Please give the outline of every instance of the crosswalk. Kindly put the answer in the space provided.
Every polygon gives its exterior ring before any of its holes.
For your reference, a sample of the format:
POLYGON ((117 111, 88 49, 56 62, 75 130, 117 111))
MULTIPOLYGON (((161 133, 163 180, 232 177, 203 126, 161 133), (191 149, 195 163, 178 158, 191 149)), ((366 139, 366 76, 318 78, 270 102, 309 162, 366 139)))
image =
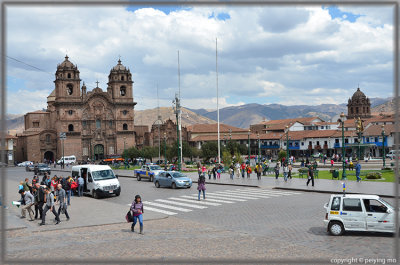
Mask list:
POLYGON ((195 210, 200 210, 223 205, 238 203, 255 200, 265 199, 283 196, 289 196, 302 194, 298 192, 271 190, 260 190, 248 188, 244 188, 240 189, 236 189, 210 192, 206 192, 206 200, 201 199, 201 201, 198 201, 198 194, 184 195, 177 197, 171 197, 167 199, 157 199, 153 201, 144 201, 143 203, 145 211, 150 211, 160 213, 167 215, 176 215, 180 213, 184 213, 191 212, 195 210))

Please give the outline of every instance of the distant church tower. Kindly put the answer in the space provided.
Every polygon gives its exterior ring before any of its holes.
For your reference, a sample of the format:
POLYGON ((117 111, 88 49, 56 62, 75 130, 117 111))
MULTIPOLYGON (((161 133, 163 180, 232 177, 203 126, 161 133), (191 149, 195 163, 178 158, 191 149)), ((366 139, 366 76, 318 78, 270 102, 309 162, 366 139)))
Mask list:
POLYGON ((371 116, 371 104, 369 98, 366 97, 364 93, 360 91, 360 88, 357 88, 357 91, 353 94, 352 98, 348 100, 348 105, 347 103, 348 110, 347 119, 352 119, 360 117, 361 118, 370 118, 371 116))

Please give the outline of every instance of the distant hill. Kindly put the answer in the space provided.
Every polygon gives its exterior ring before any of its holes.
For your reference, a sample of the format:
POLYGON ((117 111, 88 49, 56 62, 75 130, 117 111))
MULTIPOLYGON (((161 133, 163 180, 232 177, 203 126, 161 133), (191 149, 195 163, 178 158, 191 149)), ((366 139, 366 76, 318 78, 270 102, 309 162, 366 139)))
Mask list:
POLYGON ((373 112, 378 113, 382 112, 389 113, 394 113, 395 111, 394 101, 392 97, 391 99, 382 103, 383 102, 380 102, 381 104, 375 106, 370 110, 373 112))
MULTIPOLYGON (((216 121, 198 114, 186 108, 182 108, 182 125, 186 127, 186 126, 194 124, 203 123, 209 124, 216 123, 216 121)), ((135 119, 134 121, 135 125, 145 125, 149 126, 149 131, 153 123, 157 120, 157 108, 153 108, 155 109, 141 110, 135 111, 135 119)), ((176 117, 172 107, 160 107, 160 114, 162 121, 170 119, 176 123, 176 117)))
POLYGON ((7 114, 6 117, 6 125, 7 131, 14 132, 11 134, 18 133, 22 133, 24 129, 24 116, 23 114, 17 115, 19 114, 7 114))

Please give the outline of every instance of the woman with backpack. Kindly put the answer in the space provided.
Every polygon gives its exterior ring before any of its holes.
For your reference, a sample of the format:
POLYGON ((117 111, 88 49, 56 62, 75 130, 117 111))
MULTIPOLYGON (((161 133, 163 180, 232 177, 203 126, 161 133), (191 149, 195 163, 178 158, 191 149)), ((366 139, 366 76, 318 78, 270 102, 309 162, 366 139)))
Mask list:
POLYGON ((137 220, 139 220, 140 226, 140 234, 143 234, 143 203, 142 203, 140 195, 136 195, 134 201, 133 201, 131 206, 131 210, 133 217, 133 222, 131 227, 131 231, 134 232, 134 228, 137 222, 137 220))
POLYGON ((200 202, 200 197, 202 191, 203 193, 203 198, 205 201, 205 189, 206 191, 205 182, 205 176, 200 176, 198 180, 198 185, 197 189, 199 193, 198 194, 198 199, 200 202))

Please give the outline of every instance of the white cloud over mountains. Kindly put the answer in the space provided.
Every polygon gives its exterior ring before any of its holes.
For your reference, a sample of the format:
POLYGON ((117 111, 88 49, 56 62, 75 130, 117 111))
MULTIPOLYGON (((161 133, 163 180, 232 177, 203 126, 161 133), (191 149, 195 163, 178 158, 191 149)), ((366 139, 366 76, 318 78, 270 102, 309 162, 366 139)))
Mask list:
POLYGON ((220 100, 220 107, 256 102, 261 103, 304 104, 345 103, 359 85, 369 97, 387 97, 392 95, 393 40, 392 9, 376 7, 339 7, 343 11, 360 15, 354 23, 343 18, 332 18, 328 9, 320 7, 270 7, 266 5, 261 7, 230 6, 213 8, 200 6, 173 11, 167 14, 151 7, 130 11, 123 7, 77 7, 41 8, 31 7, 7 9, 7 55, 44 70, 43 72, 10 59, 7 60, 8 113, 22 113, 46 107, 46 96, 55 87, 53 82, 57 64, 62 62, 67 52, 72 62, 78 65, 82 79, 90 89, 94 87, 97 79, 105 90, 109 71, 117 62, 119 54, 123 64, 130 68, 134 82, 134 95, 138 110, 157 106, 156 89, 158 84, 161 106, 169 106, 178 88, 177 51, 180 50, 182 104, 189 108, 216 108, 215 39, 218 38, 218 57, 220 100), (225 14, 227 19, 218 19, 218 14, 225 14))

